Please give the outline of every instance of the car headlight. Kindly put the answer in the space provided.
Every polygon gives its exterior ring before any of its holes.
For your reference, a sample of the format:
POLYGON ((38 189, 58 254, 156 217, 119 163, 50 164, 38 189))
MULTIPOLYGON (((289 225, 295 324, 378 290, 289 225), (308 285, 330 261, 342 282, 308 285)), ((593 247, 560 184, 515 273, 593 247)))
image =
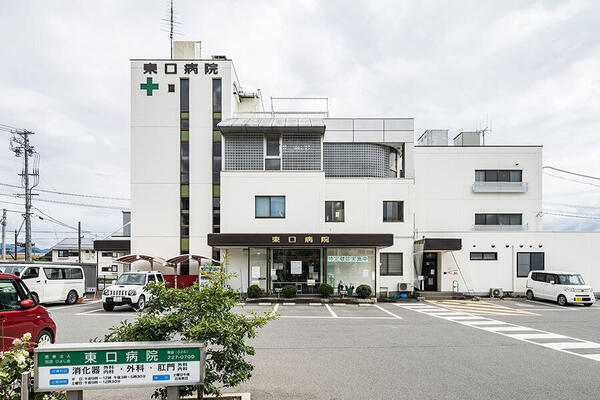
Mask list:
POLYGON ((135 296, 136 294, 136 290, 129 290, 128 293, 129 296, 135 296))
POLYGON ((565 288, 565 291, 570 292, 575 292, 575 288, 567 287, 569 288, 565 288))
POLYGON ((108 289, 105 289, 103 292, 104 295, 107 296, 111 293, 110 292, 108 289))

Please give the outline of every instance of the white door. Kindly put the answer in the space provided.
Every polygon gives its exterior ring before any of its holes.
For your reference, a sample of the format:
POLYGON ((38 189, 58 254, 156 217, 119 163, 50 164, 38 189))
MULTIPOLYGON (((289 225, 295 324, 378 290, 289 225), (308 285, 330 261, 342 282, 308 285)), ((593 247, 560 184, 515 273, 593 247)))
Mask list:
POLYGON ((44 294, 44 286, 43 280, 45 277, 41 271, 39 267, 28 267, 21 273, 21 278, 31 292, 35 294, 38 298, 41 304, 45 301, 44 294))
POLYGON ((560 287, 560 285, 558 285, 558 280, 556 275, 547 273, 546 276, 546 284, 544 292, 545 296, 546 299, 551 300, 556 300, 558 295, 558 291, 560 287), (550 282, 554 282, 554 284, 552 283, 550 282))

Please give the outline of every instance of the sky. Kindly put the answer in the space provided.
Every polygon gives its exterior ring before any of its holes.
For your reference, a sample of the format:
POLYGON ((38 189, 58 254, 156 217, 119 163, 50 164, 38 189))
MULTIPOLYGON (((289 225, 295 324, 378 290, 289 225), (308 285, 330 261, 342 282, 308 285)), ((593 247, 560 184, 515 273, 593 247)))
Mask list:
MULTIPOLYGON (((250 91, 260 88, 264 96, 328 96, 330 115, 337 117, 414 117, 416 138, 427 128, 449 128, 451 138, 460 132, 492 125, 486 144, 543 144, 544 165, 600 177, 600 39, 600 1, 332 1, 210 1, 176 0, 176 9, 181 28, 177 40, 202 40, 202 55, 224 54, 233 59, 243 87, 250 91)), ((3 1, 0 16, 0 123, 33 131, 32 142, 41 156, 39 189, 107 197, 129 198, 129 164, 130 58, 168 58, 169 36, 161 28, 168 9, 166 0, 90 1, 3 1)), ((104 237, 121 228, 121 209, 129 209, 128 201, 43 193, 34 202, 33 238, 38 247, 50 247, 64 237, 77 237, 73 229, 80 220, 87 237, 104 237), (52 203, 46 200, 114 207, 107 209, 52 203), (68 226, 49 221, 42 212, 68 226)), ((600 181, 544 170, 544 230, 600 230, 600 181), (556 216, 548 213, 576 215, 584 218, 556 216)), ((22 160, 9 151, 10 134, 0 131, 0 184, 18 185, 22 160)), ((9 243, 22 222, 20 200, 10 197, 19 189, 0 185, 0 206, 12 210, 8 215, 9 243)))

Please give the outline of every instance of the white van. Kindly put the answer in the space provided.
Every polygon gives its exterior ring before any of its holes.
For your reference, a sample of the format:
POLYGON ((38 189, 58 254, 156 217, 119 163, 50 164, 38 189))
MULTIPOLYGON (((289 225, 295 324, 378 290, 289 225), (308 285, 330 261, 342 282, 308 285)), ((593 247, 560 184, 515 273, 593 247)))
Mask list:
POLYGON ((590 307, 596 301, 593 290, 590 286, 586 286, 580 274, 571 272, 549 271, 537 272, 539 271, 530 271, 527 279, 526 292, 526 296, 529 301, 535 298, 557 301, 559 305, 564 306, 568 304, 583 304, 590 307))
POLYGON ((22 279, 38 303, 64 302, 69 305, 74 304, 85 294, 85 275, 82 267, 78 266, 51 265, 49 264, 23 264, 21 265, 11 265, 3 267, 5 271, 4 273, 16 275, 22 279))

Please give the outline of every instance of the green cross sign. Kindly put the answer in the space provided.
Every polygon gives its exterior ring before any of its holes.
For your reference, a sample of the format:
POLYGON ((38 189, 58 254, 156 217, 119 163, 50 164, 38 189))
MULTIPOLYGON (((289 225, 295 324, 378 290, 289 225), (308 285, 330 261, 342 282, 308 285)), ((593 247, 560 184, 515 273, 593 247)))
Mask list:
POLYGON ((159 88, 159 84, 155 83, 152 82, 152 77, 147 77, 146 83, 144 83, 140 84, 140 89, 142 90, 146 90, 146 91, 147 96, 152 96, 153 94, 153 90, 158 90, 159 88))

